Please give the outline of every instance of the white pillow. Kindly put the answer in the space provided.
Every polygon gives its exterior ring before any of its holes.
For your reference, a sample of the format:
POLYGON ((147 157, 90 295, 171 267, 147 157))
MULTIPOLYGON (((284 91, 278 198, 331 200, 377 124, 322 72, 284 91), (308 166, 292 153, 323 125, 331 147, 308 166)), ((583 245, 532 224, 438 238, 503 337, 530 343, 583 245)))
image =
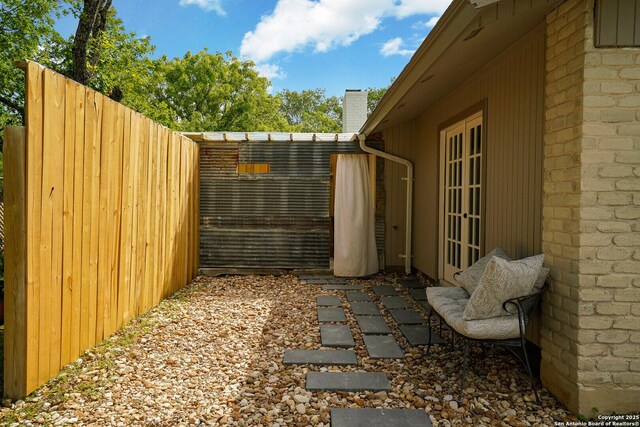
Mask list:
POLYGON ((488 254, 477 261, 465 270, 459 273, 456 277, 456 280, 466 291, 471 296, 478 285, 481 278, 490 259, 494 256, 506 260, 511 260, 511 258, 501 247, 497 247, 488 254))
POLYGON ((510 314, 502 306, 504 302, 512 298, 523 296, 530 294, 536 282, 543 264, 544 256, 543 254, 516 261, 509 261, 496 257, 490 259, 475 291, 471 296, 464 310, 463 317, 466 320, 486 319, 510 314))

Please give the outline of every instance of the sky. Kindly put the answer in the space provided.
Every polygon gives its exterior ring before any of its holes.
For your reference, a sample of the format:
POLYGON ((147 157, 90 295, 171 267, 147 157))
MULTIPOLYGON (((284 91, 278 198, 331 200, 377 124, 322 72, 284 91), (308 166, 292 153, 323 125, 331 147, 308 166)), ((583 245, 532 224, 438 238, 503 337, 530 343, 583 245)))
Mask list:
MULTIPOLYGON (((386 87, 401 71, 448 5, 450 0, 113 0, 113 4, 126 29, 140 36, 149 36, 156 47, 156 56, 180 57, 187 51, 197 52, 206 47, 211 52, 231 52, 242 59, 254 61, 261 74, 271 80, 275 92, 285 89, 300 91, 306 89, 324 88, 329 96, 343 94, 345 89, 360 89, 386 87)), ((67 36, 74 32, 77 22, 71 18, 65 18, 57 24, 58 31, 67 36)))

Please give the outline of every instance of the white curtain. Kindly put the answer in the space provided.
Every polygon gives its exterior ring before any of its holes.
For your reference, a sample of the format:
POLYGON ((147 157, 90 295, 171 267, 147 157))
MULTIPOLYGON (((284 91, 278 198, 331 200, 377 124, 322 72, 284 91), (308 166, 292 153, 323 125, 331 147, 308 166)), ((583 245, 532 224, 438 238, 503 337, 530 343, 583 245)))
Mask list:
POLYGON ((375 236, 375 221, 374 198, 371 192, 368 162, 368 156, 353 154, 341 154, 337 156, 336 170, 334 215, 334 275, 345 277, 358 277, 370 275, 378 272, 378 260, 375 236))

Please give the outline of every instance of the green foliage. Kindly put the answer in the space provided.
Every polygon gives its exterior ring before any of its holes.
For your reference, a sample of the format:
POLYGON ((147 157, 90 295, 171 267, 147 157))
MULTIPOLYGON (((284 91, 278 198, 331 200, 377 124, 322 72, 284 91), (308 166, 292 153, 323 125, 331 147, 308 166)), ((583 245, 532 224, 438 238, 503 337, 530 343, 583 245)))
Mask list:
POLYGON ((286 120, 288 125, 287 131, 300 132, 325 132, 330 133, 337 132, 341 132, 342 124, 342 110, 341 99, 335 96, 327 98, 324 89, 304 90, 300 92, 285 89, 277 93, 276 97, 280 100, 280 112, 286 120))
POLYGON ((367 116, 371 115, 386 92, 388 90, 389 86, 382 88, 367 88, 368 93, 367 106, 367 116))
POLYGON ((155 105, 166 105, 170 118, 165 124, 175 130, 206 131, 226 130, 231 131, 269 131, 278 130, 287 125, 278 113, 279 101, 268 94, 269 80, 258 75, 253 62, 240 60, 231 53, 210 53, 206 49, 195 54, 188 52, 181 58, 170 59, 163 57, 154 62, 156 79, 149 91, 155 105))

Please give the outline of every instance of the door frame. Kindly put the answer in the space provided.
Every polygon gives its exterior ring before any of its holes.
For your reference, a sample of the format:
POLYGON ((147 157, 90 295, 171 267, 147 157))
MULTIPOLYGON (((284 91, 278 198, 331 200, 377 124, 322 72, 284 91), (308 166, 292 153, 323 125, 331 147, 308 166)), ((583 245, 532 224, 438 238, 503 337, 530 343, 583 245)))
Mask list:
POLYGON ((480 242, 480 257, 484 256, 486 236, 484 232, 486 229, 486 191, 487 161, 489 150, 487 142, 487 99, 484 99, 443 122, 438 127, 438 140, 437 142, 438 150, 438 236, 437 248, 438 259, 437 272, 439 281, 444 284, 450 284, 444 278, 444 259, 445 255, 444 251, 445 237, 445 216, 444 212, 445 202, 445 169, 444 165, 446 152, 444 143, 447 130, 448 130, 460 122, 471 120, 480 116, 482 117, 482 136, 483 146, 481 164, 482 162, 481 183, 481 218, 480 222, 482 231, 480 242))

